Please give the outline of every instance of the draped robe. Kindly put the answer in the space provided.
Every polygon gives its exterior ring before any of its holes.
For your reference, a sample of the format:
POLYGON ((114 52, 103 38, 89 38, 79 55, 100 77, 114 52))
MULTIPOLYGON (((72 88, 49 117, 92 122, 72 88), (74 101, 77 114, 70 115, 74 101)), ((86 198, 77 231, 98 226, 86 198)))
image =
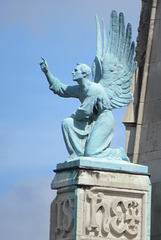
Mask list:
POLYGON ((110 101, 102 85, 101 84, 88 81, 88 87, 81 86, 79 85, 69 86, 61 83, 58 78, 54 77, 50 85, 50 89, 56 94, 62 97, 68 98, 69 97, 77 98, 81 101, 81 106, 69 117, 63 120, 62 125, 62 129, 65 142, 68 151, 70 155, 67 161, 73 160, 79 156, 92 157, 100 158, 103 157, 114 158, 117 160, 123 160, 130 161, 122 148, 116 149, 111 149, 110 144, 113 137, 115 124, 114 118, 112 113, 110 109, 110 101))

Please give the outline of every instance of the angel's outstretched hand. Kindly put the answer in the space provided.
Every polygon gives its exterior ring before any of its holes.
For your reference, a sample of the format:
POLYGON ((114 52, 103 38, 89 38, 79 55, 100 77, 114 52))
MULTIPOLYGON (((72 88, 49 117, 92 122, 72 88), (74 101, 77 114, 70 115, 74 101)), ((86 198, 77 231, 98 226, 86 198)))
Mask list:
POLYGON ((49 71, 47 62, 46 61, 42 56, 42 62, 40 62, 40 65, 41 69, 45 74, 49 71))

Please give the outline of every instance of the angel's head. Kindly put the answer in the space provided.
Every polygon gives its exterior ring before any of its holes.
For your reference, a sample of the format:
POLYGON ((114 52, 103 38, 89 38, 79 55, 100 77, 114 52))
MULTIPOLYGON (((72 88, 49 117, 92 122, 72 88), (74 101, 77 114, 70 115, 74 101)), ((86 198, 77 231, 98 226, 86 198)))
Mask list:
POLYGON ((80 64, 77 64, 76 68, 74 69, 72 73, 73 75, 73 79, 74 81, 78 81, 84 79, 89 79, 89 78, 91 74, 91 68, 87 65, 82 63, 78 63, 80 64))

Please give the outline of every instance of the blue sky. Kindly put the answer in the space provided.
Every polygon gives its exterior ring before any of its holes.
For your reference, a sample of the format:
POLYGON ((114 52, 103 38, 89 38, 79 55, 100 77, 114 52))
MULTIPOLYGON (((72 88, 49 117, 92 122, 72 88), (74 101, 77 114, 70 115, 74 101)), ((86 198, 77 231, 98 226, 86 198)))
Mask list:
MULTIPOLYGON (((61 120, 73 113, 80 103, 76 100, 59 98, 50 91, 45 77, 41 71, 39 65, 42 56, 46 59, 53 74, 59 78, 66 84, 72 84, 72 71, 76 63, 80 62, 87 63, 90 67, 95 56, 96 44, 96 32, 94 15, 97 13, 100 19, 103 17, 109 30, 109 24, 110 14, 113 9, 119 12, 122 11, 125 15, 126 23, 130 22, 133 27, 133 40, 136 40, 141 4, 141 0, 80 0, 82 1, 72 0, 0 0, 0 51, 1 55, 0 62, 0 91, 1 89, 0 100, 1 104, 0 111, 0 219, 0 239, 5 240, 25 240, 29 239, 40 240, 48 239, 49 229, 49 212, 50 204, 55 195, 54 191, 50 191, 50 184, 54 175, 52 170, 56 168, 56 164, 60 162, 64 162, 68 155, 63 140, 61 129, 61 120)), ((125 129, 121 122, 126 109, 114 110, 116 121, 116 127, 114 139, 112 145, 113 148, 125 146, 125 129)))

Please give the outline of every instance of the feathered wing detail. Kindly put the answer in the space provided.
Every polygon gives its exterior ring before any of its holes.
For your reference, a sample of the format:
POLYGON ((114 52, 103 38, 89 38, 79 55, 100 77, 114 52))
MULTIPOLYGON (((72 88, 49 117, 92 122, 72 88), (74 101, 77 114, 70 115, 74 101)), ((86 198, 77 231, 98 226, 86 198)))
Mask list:
POLYGON ((92 66, 92 71, 93 81, 97 83, 100 81, 102 74, 102 42, 101 31, 99 21, 97 16, 96 15, 96 20, 97 36, 97 47, 95 59, 92 66))
POLYGON ((103 29, 104 47, 102 50, 102 46, 101 31, 99 21, 96 15, 97 39, 97 47, 96 56, 92 68, 93 77, 93 81, 101 84, 105 89, 107 93, 110 100, 111 109, 114 108, 119 108, 127 105, 133 100, 131 92, 130 94, 131 86, 130 88, 131 83, 131 79, 136 69, 137 64, 133 61, 135 46, 134 42, 131 43, 132 35, 132 29, 131 24, 127 24, 126 32, 125 34, 125 29, 124 16, 121 12, 118 17, 116 11, 112 11, 111 16, 110 29, 108 47, 107 45, 106 32, 104 22, 103 23, 103 29))

